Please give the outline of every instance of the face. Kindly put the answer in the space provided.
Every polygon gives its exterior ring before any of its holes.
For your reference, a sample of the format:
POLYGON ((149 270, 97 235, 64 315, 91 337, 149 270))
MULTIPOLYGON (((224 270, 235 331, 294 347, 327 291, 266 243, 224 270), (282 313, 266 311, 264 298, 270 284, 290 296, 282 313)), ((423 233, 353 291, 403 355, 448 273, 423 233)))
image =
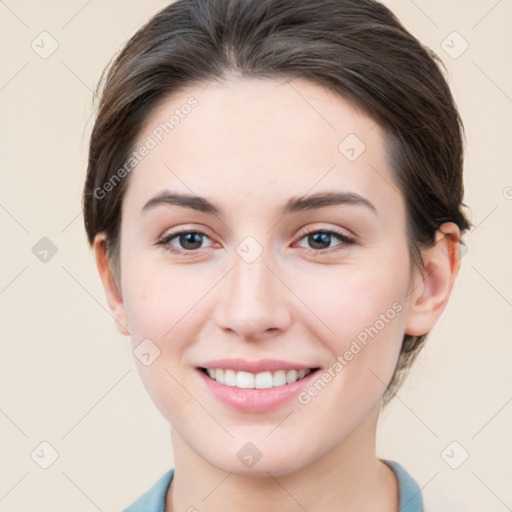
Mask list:
POLYGON ((239 79, 188 88, 170 98, 147 120, 135 147, 152 146, 131 174, 123 203, 120 253, 123 320, 130 333, 135 352, 148 352, 136 363, 148 392, 179 438, 205 461, 227 472, 259 474, 285 474, 314 462, 351 438, 373 413, 394 371, 412 302, 404 200, 393 180, 382 128, 338 96, 302 79, 287 83, 254 79, 239 79), (254 468, 243 461, 261 454, 254 468), (173 130, 162 128, 174 112, 173 130))

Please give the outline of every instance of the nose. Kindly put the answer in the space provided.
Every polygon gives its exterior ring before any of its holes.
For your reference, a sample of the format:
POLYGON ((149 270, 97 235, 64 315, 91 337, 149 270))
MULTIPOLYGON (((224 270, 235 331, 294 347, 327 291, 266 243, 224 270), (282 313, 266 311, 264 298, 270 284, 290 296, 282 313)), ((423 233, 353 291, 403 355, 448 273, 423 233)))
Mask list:
POLYGON ((236 252, 234 256, 233 268, 224 281, 221 299, 215 310, 214 317, 216 325, 226 332, 234 333, 243 340, 254 341, 272 338, 287 329, 291 320, 289 299, 290 295, 285 285, 277 276, 278 272, 273 267, 265 251, 254 261, 248 262, 236 252))

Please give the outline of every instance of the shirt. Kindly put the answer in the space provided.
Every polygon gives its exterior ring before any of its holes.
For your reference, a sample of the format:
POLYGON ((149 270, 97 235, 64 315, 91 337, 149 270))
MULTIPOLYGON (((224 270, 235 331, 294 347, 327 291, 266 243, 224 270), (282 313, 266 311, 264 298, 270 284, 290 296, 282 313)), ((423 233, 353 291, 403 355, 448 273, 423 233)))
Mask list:
MULTIPOLYGON (((422 496, 421 491, 418 485, 403 467, 398 462, 382 459, 393 471, 398 481, 399 493, 399 512, 424 512, 422 496)), ((147 491, 128 507, 123 510, 123 512, 165 512, 165 499, 168 488, 172 481, 174 474, 174 469, 171 469, 161 476, 155 484, 147 491)))

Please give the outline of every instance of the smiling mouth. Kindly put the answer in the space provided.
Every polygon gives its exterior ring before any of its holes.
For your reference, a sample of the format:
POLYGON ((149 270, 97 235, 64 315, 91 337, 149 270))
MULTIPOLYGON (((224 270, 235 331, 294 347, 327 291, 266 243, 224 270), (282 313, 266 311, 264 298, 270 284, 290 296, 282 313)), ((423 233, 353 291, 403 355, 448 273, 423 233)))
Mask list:
POLYGON ((241 389, 267 389, 275 387, 282 387, 294 383, 319 370, 319 368, 282 370, 253 373, 245 371, 236 371, 232 369, 210 368, 199 368, 199 370, 206 374, 209 378, 216 381, 220 384, 241 389))

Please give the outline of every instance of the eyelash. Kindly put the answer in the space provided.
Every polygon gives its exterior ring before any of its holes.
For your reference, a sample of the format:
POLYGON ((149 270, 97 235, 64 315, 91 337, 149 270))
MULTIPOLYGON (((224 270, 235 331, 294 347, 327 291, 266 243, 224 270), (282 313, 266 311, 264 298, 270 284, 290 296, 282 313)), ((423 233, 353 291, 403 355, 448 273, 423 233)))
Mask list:
MULTIPOLYGON (((347 247, 356 243, 356 240, 334 230, 317 229, 313 229, 303 233, 298 240, 299 241, 310 235, 319 233, 331 235, 339 239, 342 243, 337 246, 338 248, 333 251, 332 248, 322 249, 307 249, 317 254, 322 254, 347 249, 347 247)), ((175 254, 191 255, 195 252, 198 252, 200 249, 179 250, 171 246, 170 242, 181 235, 194 233, 209 238, 205 233, 197 230, 182 230, 167 235, 157 241, 156 245, 162 245, 167 250, 175 254)))

